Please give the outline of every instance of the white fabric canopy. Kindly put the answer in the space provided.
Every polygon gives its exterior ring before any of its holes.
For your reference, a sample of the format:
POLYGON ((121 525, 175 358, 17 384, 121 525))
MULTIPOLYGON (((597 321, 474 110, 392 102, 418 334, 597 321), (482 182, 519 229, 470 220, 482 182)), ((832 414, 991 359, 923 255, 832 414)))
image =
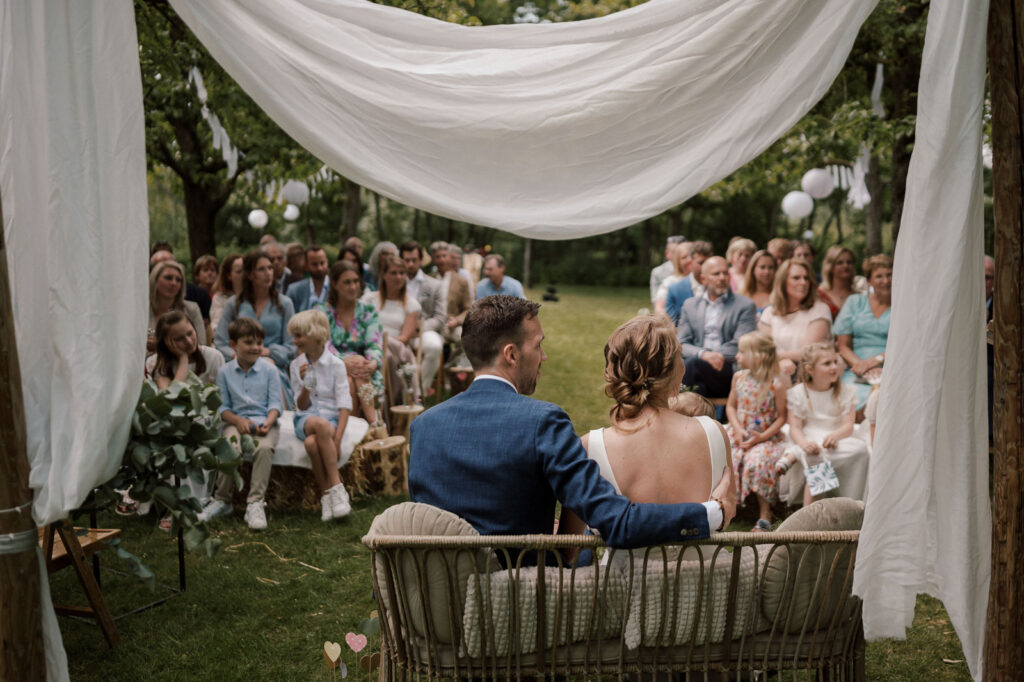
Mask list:
POLYGON ((676 205, 740 167, 782 135, 821 98, 842 67, 860 26, 877 0, 658 0, 599 19, 569 23, 465 27, 360 0, 172 0, 173 6, 221 65, 286 132, 341 174, 384 195, 434 213, 535 238, 562 239, 596 234, 639 222, 676 205))
MULTIPOLYGON (((815 103, 843 64, 856 31, 876 0, 660 0, 602 19, 569 24, 465 28, 356 0, 172 1, 217 59, 290 134, 349 178, 421 209, 534 237, 573 238, 637 222, 679 203, 757 155, 815 103)), ((104 2, 0 0, 0 179, 26 402, 36 521, 59 519, 118 466, 139 384, 144 332, 146 212, 141 92, 130 1, 104 2)), ((931 591, 944 599, 975 677, 979 676, 988 571, 988 517, 983 434, 981 303, 980 121, 986 2, 932 0, 920 94, 917 139, 897 260, 893 322, 882 412, 899 415, 899 425, 882 419, 854 588, 864 597, 867 636, 902 636, 919 591, 931 591)))
POLYGON ((986 362, 984 353, 982 118, 986 50, 987 0, 932 0, 930 7, 919 91, 916 138, 896 256, 893 309, 879 414, 897 417, 879 422, 869 478, 869 494, 855 572, 854 591, 864 599, 865 633, 870 637, 903 637, 912 623, 917 593, 927 592, 941 599, 960 638, 972 675, 980 679, 991 557, 991 524, 988 493, 986 362))
MULTIPOLYGON (((95 486, 109 479, 119 467, 141 383, 145 342, 146 264, 148 233, 142 93, 132 0, 96 3, 73 0, 0 0, 0 189, 24 397, 35 521, 40 525, 66 517, 95 486)), ((40 560, 48 679, 67 679, 67 665, 49 595, 46 569, 40 560)))

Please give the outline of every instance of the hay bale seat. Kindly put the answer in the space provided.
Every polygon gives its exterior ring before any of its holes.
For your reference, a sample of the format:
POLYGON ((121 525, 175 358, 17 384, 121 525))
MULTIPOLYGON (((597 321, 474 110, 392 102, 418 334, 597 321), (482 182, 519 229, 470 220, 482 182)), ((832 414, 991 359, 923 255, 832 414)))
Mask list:
POLYGON ((501 678, 567 675, 627 676, 671 672, 745 680, 764 679, 762 672, 807 671, 831 679, 864 680, 864 647, 860 600, 851 594, 854 562, 864 504, 837 497, 815 503, 791 516, 774 534, 722 533, 710 539, 631 550, 605 550, 611 561, 578 568, 563 562, 560 548, 603 548, 595 536, 480 536, 468 523, 451 513, 422 504, 404 503, 390 508, 376 518, 363 542, 370 550, 373 582, 381 620, 382 680, 424 676, 430 679, 501 678), (523 557, 527 551, 539 552, 541 566, 525 564, 523 557))

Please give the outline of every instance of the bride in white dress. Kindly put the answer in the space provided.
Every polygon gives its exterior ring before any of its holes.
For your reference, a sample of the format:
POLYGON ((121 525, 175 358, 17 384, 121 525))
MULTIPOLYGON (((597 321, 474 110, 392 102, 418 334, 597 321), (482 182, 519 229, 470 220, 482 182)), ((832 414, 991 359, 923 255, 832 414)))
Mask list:
MULTIPOLYGON (((728 505, 735 498, 730 449, 724 429, 709 417, 688 417, 668 409, 668 399, 678 394, 684 370, 679 343, 667 318, 659 316, 639 316, 620 326, 611 336, 605 347, 605 393, 616 402, 610 411, 611 427, 591 431, 581 439, 589 457, 599 463, 602 475, 621 494, 638 503, 698 503, 715 499, 728 505)), ((583 533, 586 525, 568 509, 563 509, 558 532, 565 534, 583 533)))

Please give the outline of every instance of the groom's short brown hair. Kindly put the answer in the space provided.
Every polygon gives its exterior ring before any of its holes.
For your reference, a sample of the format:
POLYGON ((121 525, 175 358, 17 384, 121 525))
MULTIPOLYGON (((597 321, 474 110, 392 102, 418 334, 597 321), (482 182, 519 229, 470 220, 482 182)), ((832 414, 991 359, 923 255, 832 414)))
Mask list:
POLYGON ((541 304, 517 297, 504 295, 495 295, 479 299, 472 305, 463 322, 462 339, 463 348, 474 369, 478 370, 492 365, 504 345, 508 343, 521 344, 524 337, 523 320, 536 317, 541 304))

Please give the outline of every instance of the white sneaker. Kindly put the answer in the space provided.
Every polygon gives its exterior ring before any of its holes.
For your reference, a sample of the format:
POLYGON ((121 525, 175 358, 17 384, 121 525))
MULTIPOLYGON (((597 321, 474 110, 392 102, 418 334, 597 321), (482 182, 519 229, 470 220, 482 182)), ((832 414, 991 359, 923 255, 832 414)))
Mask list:
POLYGON ((332 520, 333 516, 331 496, 329 492, 324 494, 321 498, 322 511, 321 520, 325 522, 332 520))
POLYGON ((348 494, 343 484, 338 484, 327 491, 330 497, 332 516, 336 519, 346 517, 351 511, 351 507, 348 494))
POLYGON ((244 518, 250 529, 255 530, 262 530, 267 528, 267 522, 264 510, 265 502, 261 500, 256 502, 248 503, 244 518))
POLYGON ((201 512, 197 515, 197 519, 201 522, 205 522, 220 516, 228 516, 233 513, 233 509, 230 503, 215 499, 206 503, 201 512))

